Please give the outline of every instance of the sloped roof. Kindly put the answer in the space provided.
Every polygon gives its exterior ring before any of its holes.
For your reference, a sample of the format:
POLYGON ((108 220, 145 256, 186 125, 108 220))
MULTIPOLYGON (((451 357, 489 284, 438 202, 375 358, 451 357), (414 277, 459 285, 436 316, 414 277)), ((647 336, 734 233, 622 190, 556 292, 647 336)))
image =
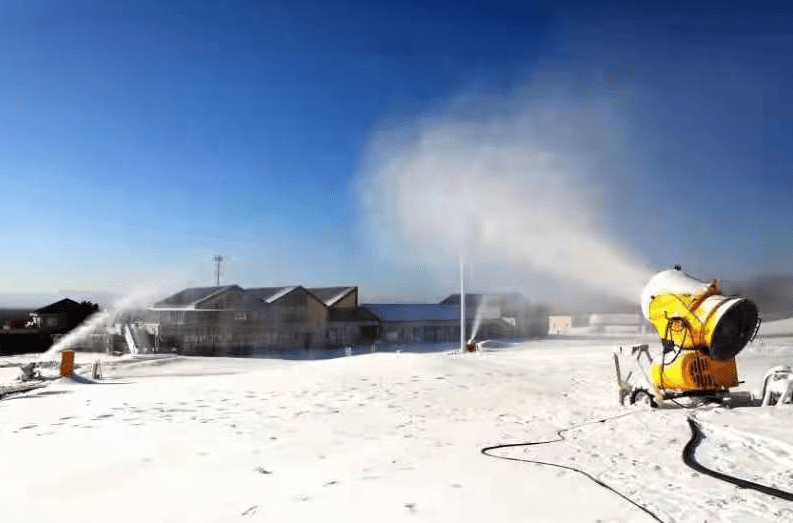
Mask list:
POLYGON ((355 286, 349 286, 347 287, 331 287, 307 288, 307 290, 321 300, 326 306, 331 307, 357 289, 355 286))
MULTIPOLYGON (((361 307, 369 311, 382 321, 387 322, 443 321, 459 321, 460 315, 460 310, 459 305, 427 304, 364 304, 361 307)), ((469 320, 475 318, 476 310, 472 307, 466 307, 466 319, 469 320)), ((485 319, 492 319, 489 314, 485 314, 485 319)))
POLYGON ((175 308, 180 309, 195 309, 202 302, 219 294, 233 290, 239 291, 242 295, 235 303, 227 305, 224 309, 231 310, 254 309, 264 305, 271 304, 293 291, 303 287, 297 286, 289 286, 243 289, 236 285, 218 287, 189 288, 153 304, 152 308, 159 309, 175 308))
POLYGON ((55 314, 69 312, 76 310, 79 305, 76 301, 67 298, 34 311, 32 313, 41 314, 55 314))
POLYGON ((272 303, 297 288, 299 286, 287 286, 285 287, 274 287, 258 288, 246 289, 244 292, 246 296, 254 297, 266 303, 272 303))
POLYGON ((235 300, 231 303, 226 303, 221 309, 207 309, 210 310, 243 311, 249 311, 262 310, 268 306, 268 302, 255 295, 250 294, 244 289, 239 299, 235 300))
POLYGON ((186 289, 155 303, 152 308, 166 308, 170 307, 189 308, 194 308, 196 303, 204 300, 219 293, 234 289, 241 289, 236 285, 228 285, 230 286, 213 287, 191 288, 186 289))

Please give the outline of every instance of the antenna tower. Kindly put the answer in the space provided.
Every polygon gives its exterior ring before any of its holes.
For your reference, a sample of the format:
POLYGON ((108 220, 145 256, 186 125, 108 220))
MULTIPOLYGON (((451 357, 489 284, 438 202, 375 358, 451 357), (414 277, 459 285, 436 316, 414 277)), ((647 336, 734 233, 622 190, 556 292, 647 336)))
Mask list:
POLYGON ((215 255, 213 258, 216 264, 215 273, 216 286, 219 287, 220 285, 219 281, 220 283, 221 264, 223 260, 223 257, 219 255, 215 255))

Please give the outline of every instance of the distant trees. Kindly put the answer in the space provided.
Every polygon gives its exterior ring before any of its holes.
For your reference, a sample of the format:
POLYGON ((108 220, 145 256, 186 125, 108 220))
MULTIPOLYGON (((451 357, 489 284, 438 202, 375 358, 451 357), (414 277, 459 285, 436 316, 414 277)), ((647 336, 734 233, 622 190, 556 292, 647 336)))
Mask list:
POLYGON ((99 305, 88 301, 83 301, 67 313, 67 321, 68 329, 70 330, 78 326, 87 318, 99 310, 99 305))

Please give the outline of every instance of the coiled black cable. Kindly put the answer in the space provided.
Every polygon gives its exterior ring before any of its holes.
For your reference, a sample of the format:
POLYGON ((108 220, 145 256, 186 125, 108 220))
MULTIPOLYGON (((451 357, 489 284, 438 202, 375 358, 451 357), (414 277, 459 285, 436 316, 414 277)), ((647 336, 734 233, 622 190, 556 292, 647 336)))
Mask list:
POLYGON ((633 412, 622 414, 576 425, 557 431, 557 438, 553 440, 495 445, 482 448, 481 453, 487 456, 499 459, 529 463, 559 468, 578 473, 584 476, 600 486, 610 491, 644 512, 656 521, 664 523, 654 512, 613 488, 601 480, 578 468, 554 463, 492 454, 489 452, 500 449, 519 447, 525 447, 559 442, 565 440, 563 433, 585 425, 605 422, 634 414, 633 412))

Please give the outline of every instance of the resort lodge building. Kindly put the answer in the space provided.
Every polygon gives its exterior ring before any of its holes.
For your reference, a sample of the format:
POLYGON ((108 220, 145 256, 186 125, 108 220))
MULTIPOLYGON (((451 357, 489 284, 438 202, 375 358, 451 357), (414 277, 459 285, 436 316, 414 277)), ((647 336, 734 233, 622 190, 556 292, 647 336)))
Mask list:
MULTIPOLYGON (((449 342, 459 340, 460 330, 459 295, 453 295, 439 304, 358 304, 358 288, 353 286, 310 288, 295 286, 244 289, 236 285, 214 287, 189 288, 155 303, 145 311, 145 328, 154 338, 152 346, 184 354, 203 355, 247 355, 270 349, 293 348, 327 348, 380 342, 392 344, 449 342)), ((520 294, 507 297, 466 295, 466 328, 469 336, 475 326, 481 337, 513 337, 526 335, 526 321, 532 311, 542 313, 526 303, 517 304, 520 294)), ((537 319, 547 325, 547 316, 537 319)))

